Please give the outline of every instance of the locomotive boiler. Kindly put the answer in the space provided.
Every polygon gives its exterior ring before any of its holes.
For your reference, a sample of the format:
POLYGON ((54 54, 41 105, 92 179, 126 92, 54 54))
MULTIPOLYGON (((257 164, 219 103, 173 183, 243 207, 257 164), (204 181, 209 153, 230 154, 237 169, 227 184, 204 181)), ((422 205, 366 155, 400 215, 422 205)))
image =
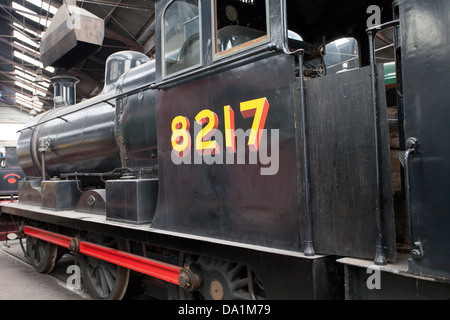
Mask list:
POLYGON ((106 62, 105 87, 98 96, 72 105, 76 80, 55 78, 56 107, 32 120, 22 131, 18 143, 18 160, 27 177, 19 184, 19 203, 2 205, 2 215, 19 221, 27 242, 26 252, 38 272, 51 272, 63 248, 75 254, 87 292, 98 299, 116 299, 124 297, 132 270, 144 275, 141 288, 150 296, 161 299, 336 299, 449 297, 449 231, 434 224, 447 224, 450 205, 443 192, 433 192, 435 184, 425 176, 430 173, 444 190, 449 184, 435 173, 449 171, 442 160, 449 148, 434 145, 434 130, 422 130, 422 120, 447 133, 445 111, 434 103, 427 90, 417 85, 416 77, 424 77, 434 84, 435 95, 444 99, 449 96, 439 83, 448 83, 448 75, 438 69, 450 55, 441 27, 449 22, 438 18, 450 9, 447 1, 390 0, 368 1, 327 1, 160 0, 156 2, 156 57, 153 61, 140 53, 128 51, 113 54, 106 62), (383 64, 377 64, 376 33, 389 28, 395 36, 393 43, 397 83, 385 84, 383 64), (376 266, 388 285, 376 291, 366 285, 367 269, 376 266), (393 150, 388 106, 398 112, 399 150, 393 150), (379 10, 379 24, 370 24, 367 12, 374 4, 379 10), (432 120, 417 110, 442 110, 442 118, 432 120), (403 173, 394 174, 393 167, 400 153, 403 173), (420 43, 440 54, 428 55, 420 43))
MULTIPOLYGON (((120 99, 116 101, 117 93, 139 85, 152 82, 154 78, 154 67, 149 63, 143 68, 138 67, 148 62, 150 58, 136 52, 122 52, 112 56, 107 60, 105 86, 103 91, 94 98, 74 105, 70 100, 68 95, 59 95, 61 102, 59 106, 48 112, 33 119, 22 132, 18 142, 19 160, 24 171, 30 177, 40 175, 44 179, 71 172, 90 173, 111 171, 122 166, 122 161, 118 145, 123 146, 121 150, 127 150, 125 158, 138 166, 152 167, 152 159, 156 159, 156 136, 155 103, 150 91, 146 92, 147 96, 136 100, 149 107, 146 113, 140 112, 135 101, 124 103, 120 99), (118 83, 119 77, 133 68, 138 68, 131 72, 118 83), (142 132, 131 132, 132 127, 142 132), (138 159, 148 159, 146 164, 138 159), (41 158, 42 151, 46 157, 41 158), (115 104, 121 104, 118 109, 115 104)), ((75 92, 73 82, 67 81, 67 77, 60 79, 52 78, 65 92, 75 92)), ((123 167, 129 167, 125 161, 123 167)))

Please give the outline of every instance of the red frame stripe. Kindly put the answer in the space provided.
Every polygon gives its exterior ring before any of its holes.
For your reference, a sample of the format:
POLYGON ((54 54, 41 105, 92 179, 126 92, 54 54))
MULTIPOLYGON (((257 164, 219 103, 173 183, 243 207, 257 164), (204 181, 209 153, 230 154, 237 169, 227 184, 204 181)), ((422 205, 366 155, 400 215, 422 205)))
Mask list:
POLYGON ((70 237, 65 236, 45 230, 29 226, 25 226, 24 229, 24 234, 44 241, 59 245, 68 249, 71 239, 70 237))
POLYGON ((82 241, 81 240, 79 252, 103 260, 143 273, 178 285, 178 278, 182 269, 182 267, 172 265, 133 254, 115 249, 110 248, 88 242, 82 241))
MULTIPOLYGON (((178 277, 183 268, 178 266, 169 264, 137 255, 85 241, 79 241, 79 252, 99 259, 149 275, 153 277, 179 285, 178 277)), ((26 235, 68 248, 72 239, 72 238, 45 230, 25 225, 24 230, 25 235, 26 235)))

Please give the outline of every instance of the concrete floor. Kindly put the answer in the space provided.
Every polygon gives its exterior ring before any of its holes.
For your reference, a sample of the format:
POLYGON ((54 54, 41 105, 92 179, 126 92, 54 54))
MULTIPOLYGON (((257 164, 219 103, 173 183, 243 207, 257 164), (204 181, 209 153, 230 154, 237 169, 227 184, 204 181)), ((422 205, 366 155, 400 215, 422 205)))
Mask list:
POLYGON ((73 264, 73 259, 69 256, 64 256, 56 265, 54 271, 50 274, 40 274, 31 266, 26 258, 25 258, 18 240, 8 240, 7 245, 3 242, 0 242, 0 300, 90 300, 89 296, 83 292, 78 290, 71 291, 67 287, 66 282, 71 273, 67 273, 67 268, 73 264))

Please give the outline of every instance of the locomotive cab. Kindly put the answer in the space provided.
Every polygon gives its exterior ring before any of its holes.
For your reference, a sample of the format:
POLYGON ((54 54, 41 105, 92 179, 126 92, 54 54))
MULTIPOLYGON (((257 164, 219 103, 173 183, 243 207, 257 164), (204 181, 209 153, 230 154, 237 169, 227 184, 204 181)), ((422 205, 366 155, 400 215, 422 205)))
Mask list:
MULTIPOLYGON (((358 14, 367 4, 348 2, 339 9, 340 17, 335 17, 331 8, 321 15, 306 16, 305 12, 313 12, 324 5, 300 1, 222 0, 207 2, 181 0, 177 1, 157 1, 157 33, 161 45, 156 52, 156 105, 159 123, 169 124, 157 128, 158 144, 159 196, 152 227, 229 239, 240 239, 245 242, 301 252, 344 255, 384 261, 396 259, 395 240, 386 103, 382 78, 376 79, 374 89, 371 83, 370 50, 365 17, 358 14), (359 123, 357 131, 347 126, 348 121, 359 123), (246 145, 234 134, 243 130, 246 145), (212 200, 216 214, 204 206, 212 200), (259 219, 261 215, 276 218, 277 224, 270 223, 271 218, 259 219), (355 239, 359 239, 360 246, 347 247, 355 239), (335 159, 329 156, 329 149, 337 150, 335 159), (374 125, 374 111, 382 119, 374 125), (374 94, 377 106, 376 112, 371 99, 374 94), (344 233, 354 223, 360 226, 344 233), (270 185, 280 191, 272 194, 270 185), (179 104, 176 97, 183 97, 183 103, 179 104), (253 130, 260 130, 265 134, 256 134, 253 130), (281 203, 278 199, 292 199, 281 203), (187 212, 181 218, 178 212, 187 212), (262 229, 266 237, 259 236, 262 229), (370 173, 368 179, 362 172, 370 173), (329 198, 317 195, 329 194, 329 198), (332 23, 324 24, 323 19, 332 23)), ((391 19, 388 12, 383 19, 391 19)))
POLYGON ((371 1, 310 1, 218 0, 214 1, 158 1, 157 34, 162 45, 156 53, 157 120, 168 125, 158 127, 159 196, 157 209, 152 224, 154 228, 214 237, 301 252, 308 256, 327 254, 350 257, 379 265, 401 261, 403 270, 408 270, 402 250, 415 249, 408 239, 408 219, 405 213, 405 185, 401 182, 398 152, 405 145, 391 140, 393 135, 403 135, 401 120, 392 119, 397 113, 397 97, 386 96, 383 61, 394 61, 395 55, 381 56, 382 46, 374 47, 384 35, 375 40, 378 30, 396 30, 398 23, 394 18, 392 1, 378 1, 380 27, 370 24, 371 1), (180 19, 179 60, 168 60, 171 51, 167 51, 169 12, 183 2, 194 8, 195 16, 180 19), (262 175, 262 169, 272 168, 276 158, 260 156, 279 154, 279 166, 268 175, 262 175), (240 130, 248 133, 241 149, 235 133, 240 130), (183 55, 194 57, 195 63, 182 64, 183 55), (252 135, 251 130, 261 130, 265 135, 252 135), (188 30, 195 30, 195 36, 186 36, 188 30), (176 97, 183 97, 183 104, 178 103, 176 97), (397 254, 397 239, 401 250, 397 254), (179 65, 173 70, 172 63, 179 65))

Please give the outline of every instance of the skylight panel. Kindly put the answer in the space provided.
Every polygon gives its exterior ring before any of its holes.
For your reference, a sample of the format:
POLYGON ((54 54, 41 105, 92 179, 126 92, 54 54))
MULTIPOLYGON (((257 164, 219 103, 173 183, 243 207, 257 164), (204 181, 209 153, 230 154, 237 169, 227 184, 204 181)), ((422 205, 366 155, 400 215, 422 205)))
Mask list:
POLYGON ((29 57, 29 56, 22 53, 18 51, 14 50, 14 56, 19 59, 29 63, 30 64, 35 65, 33 66, 40 67, 41 65, 41 63, 33 58, 29 57))
POLYGON ((15 85, 24 89, 32 93, 37 93, 37 95, 39 95, 43 97, 46 97, 46 93, 43 92, 32 87, 27 85, 24 83, 20 81, 15 81, 15 85))
POLYGON ((14 38, 24 42, 31 46, 35 49, 36 49, 40 46, 37 43, 16 30, 13 30, 13 34, 14 38))
POLYGON ((16 97, 16 103, 20 105, 24 106, 30 109, 34 109, 37 111, 42 111, 42 109, 43 103, 39 102, 31 102, 24 100, 21 99, 16 97))
POLYGON ((31 34, 37 38, 38 37, 42 37, 41 35, 34 31, 28 28, 26 28, 18 23, 14 22, 13 23, 14 27, 18 28, 31 34))
MULTIPOLYGON (((47 91, 48 87, 45 87, 40 84, 38 84, 34 82, 34 78, 31 77, 31 80, 29 77, 25 78, 22 76, 25 74, 17 74, 16 72, 16 79, 17 79, 25 83, 36 87, 36 89, 40 89, 43 91, 47 91)), ((46 94, 45 95, 46 97, 46 94)))
MULTIPOLYGON (((20 52, 15 50, 14 52, 14 56, 17 58, 29 63, 29 64, 33 65, 37 67, 43 68, 43 64, 37 60, 26 55, 20 52)), ((51 73, 52 73, 56 72, 54 68, 49 66, 44 69, 45 70, 51 73)))
POLYGON ((26 0, 26 2, 33 4, 38 7, 44 9, 42 10, 48 11, 54 15, 57 11, 58 9, 55 7, 44 2, 40 0, 26 0))
POLYGON ((42 18, 36 15, 38 14, 29 9, 15 2, 12 2, 12 5, 13 9, 18 9, 17 13, 30 20, 40 24, 45 27, 48 27, 50 24, 50 19, 48 19, 42 18))
MULTIPOLYGON (((15 66, 15 75, 22 78, 27 79, 27 80, 32 82, 35 83, 36 79, 36 75, 29 72, 23 69, 18 66, 15 66)), ((43 80, 35 84, 40 87, 44 90, 48 90, 48 89, 50 85, 50 81, 49 81, 45 79, 41 79, 43 80)))
POLYGON ((38 55, 39 55, 39 52, 36 50, 32 49, 29 47, 20 42, 17 41, 13 41, 14 44, 25 49, 38 55))

